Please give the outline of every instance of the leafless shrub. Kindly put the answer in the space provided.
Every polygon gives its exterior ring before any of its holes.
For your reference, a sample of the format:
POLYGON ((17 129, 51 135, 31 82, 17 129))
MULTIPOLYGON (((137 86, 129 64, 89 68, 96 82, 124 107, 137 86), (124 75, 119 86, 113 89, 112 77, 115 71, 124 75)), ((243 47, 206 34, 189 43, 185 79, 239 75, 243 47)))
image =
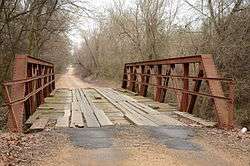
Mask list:
MULTIPOLYGON (((84 41, 81 47, 76 54, 80 63, 92 73, 114 79, 120 80, 122 75, 124 63, 133 61, 172 57, 177 56, 203 54, 213 54, 217 66, 222 76, 234 78, 237 82, 237 111, 242 113, 237 113, 237 119, 241 121, 249 120, 249 111, 248 106, 250 89, 249 50, 249 39, 250 14, 248 1, 242 0, 222 0, 218 1, 206 0, 198 0, 195 2, 186 0, 182 1, 194 12, 195 19, 190 21, 185 19, 186 24, 177 24, 176 17, 178 13, 179 6, 170 5, 172 1, 164 0, 152 0, 148 1, 142 0, 137 0, 132 7, 127 7, 119 1, 115 1, 114 5, 102 18, 96 18, 99 26, 94 33, 88 32, 88 35, 84 35, 84 41)), ((201 116, 206 115, 209 117, 213 114, 205 108, 212 109, 209 106, 211 102, 209 99, 200 99, 198 105, 204 105, 204 112, 195 112, 201 116)), ((202 90, 206 90, 205 86, 202 90)))

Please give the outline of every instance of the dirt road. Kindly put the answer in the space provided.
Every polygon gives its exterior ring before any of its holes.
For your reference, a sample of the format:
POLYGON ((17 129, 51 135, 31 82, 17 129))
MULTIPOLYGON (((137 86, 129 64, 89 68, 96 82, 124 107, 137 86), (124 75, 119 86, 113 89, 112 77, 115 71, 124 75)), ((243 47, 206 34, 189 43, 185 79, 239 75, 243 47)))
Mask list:
MULTIPOLYGON (((72 129, 62 130, 61 132, 68 136, 69 141, 60 146, 60 150, 55 151, 54 156, 45 159, 40 165, 63 166, 135 166, 187 166, 198 166, 202 165, 207 166, 249 166, 249 152, 241 151, 243 149, 234 149, 227 147, 227 140, 212 138, 214 136, 209 134, 209 138, 200 137, 193 129, 179 128, 172 126, 167 126, 158 128, 152 127, 118 127, 110 128, 93 129, 89 128, 83 129, 72 129), (212 140, 216 142, 211 142, 212 140)), ((223 135, 213 135, 220 137, 223 135)), ((240 148, 236 146, 235 148, 240 148)))
POLYGON ((56 88, 83 88, 92 87, 93 85, 88 84, 90 83, 84 82, 75 74, 75 71, 73 67, 68 67, 67 70, 68 71, 64 74, 60 74, 56 75, 56 88))
MULTIPOLYGON (((58 149, 54 151, 53 155, 42 160, 38 165, 55 166, 129 166, 152 166, 170 166, 195 165, 220 166, 229 165, 227 166, 244 165, 249 166, 250 164, 249 149, 244 145, 248 143, 234 137, 225 136, 224 131, 213 129, 198 129, 172 126, 156 127, 114 126, 116 127, 73 129, 63 129, 58 131, 69 137, 58 149)), ((68 72, 57 79, 57 88, 83 88, 97 86, 83 81, 74 74, 74 68, 68 68, 68 72)))

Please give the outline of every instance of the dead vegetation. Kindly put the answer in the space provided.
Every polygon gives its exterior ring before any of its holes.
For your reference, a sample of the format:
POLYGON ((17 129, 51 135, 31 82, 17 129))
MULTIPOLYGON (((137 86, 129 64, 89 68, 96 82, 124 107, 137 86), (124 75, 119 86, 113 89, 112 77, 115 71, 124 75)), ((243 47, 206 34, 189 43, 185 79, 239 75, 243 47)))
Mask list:
MULTIPOLYGON (((228 77, 233 78, 237 81, 236 98, 236 119, 241 125, 246 126, 250 121, 249 101, 250 85, 249 78, 250 74, 249 57, 249 38, 250 14, 249 2, 244 0, 229 0, 211 1, 213 0, 180 1, 179 3, 167 0, 152 0, 148 1, 138 0, 131 5, 126 4, 124 1, 115 1, 112 7, 100 14, 95 18, 97 26, 94 30, 88 32, 83 32, 83 42, 80 48, 75 51, 76 58, 78 62, 82 66, 83 70, 88 69, 89 74, 95 74, 96 76, 114 79, 120 81, 122 77, 124 63, 133 61, 164 58, 179 56, 203 54, 213 54, 218 69, 222 77, 228 77), (192 11, 192 17, 184 16, 180 21, 180 15, 183 15, 183 5, 186 10, 192 11)), ((211 118, 212 114, 211 101, 206 99, 200 99, 198 107, 202 105, 202 109, 196 111, 197 115, 207 118, 211 118)))
MULTIPOLYGON (((78 48, 74 48, 74 56, 77 63, 81 68, 83 76, 92 75, 98 78, 110 79, 120 81, 122 75, 124 63, 133 61, 164 58, 179 56, 202 54, 213 54, 217 66, 221 76, 234 78, 237 82, 236 97, 236 120, 244 126, 249 125, 250 118, 249 103, 250 84, 249 45, 250 8, 248 0, 198 0, 194 1, 184 0, 180 1, 160 0, 137 0, 130 3, 126 1, 114 0, 113 5, 101 12, 87 9, 87 1, 59 0, 0 0, 0 83, 11 78, 11 68, 15 54, 27 54, 37 57, 41 57, 55 63, 57 72, 63 71, 69 63, 73 61, 71 42, 68 37, 69 32, 73 30, 77 27, 76 23, 80 17, 90 17, 95 23, 94 29, 82 31, 82 45, 78 48)), ((212 115, 210 104, 211 100, 200 99, 200 104, 204 109, 200 109, 196 111, 197 115, 208 118, 212 115)), ((2 103, 1 87, 0 89, 0 103, 2 103)))
MULTIPOLYGON (((84 15, 85 9, 84 1, 76 4, 76 2, 72 0, 1 0, 0 3, 0 83, 11 78, 12 66, 13 61, 16 54, 24 54, 49 60, 55 64, 57 72, 64 71, 70 60, 70 42, 67 34, 70 30, 72 25, 77 17, 77 15, 75 14, 84 15)), ((2 103, 2 96, 0 88, 0 103, 2 103)))

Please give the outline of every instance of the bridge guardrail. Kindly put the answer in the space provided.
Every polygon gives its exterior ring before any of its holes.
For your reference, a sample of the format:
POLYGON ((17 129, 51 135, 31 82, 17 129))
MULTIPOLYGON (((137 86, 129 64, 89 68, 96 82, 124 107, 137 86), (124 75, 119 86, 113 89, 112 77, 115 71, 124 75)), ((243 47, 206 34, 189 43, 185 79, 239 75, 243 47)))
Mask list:
POLYGON ((154 88, 154 100, 160 102, 164 102, 167 90, 171 90, 174 91, 180 111, 192 113, 194 108, 197 97, 198 96, 208 97, 213 99, 215 107, 215 111, 218 121, 219 128, 231 128, 234 126, 235 92, 235 80, 228 78, 219 78, 212 56, 213 55, 198 55, 196 56, 190 56, 148 61, 135 62, 131 63, 126 63, 124 67, 124 73, 122 85, 122 88, 136 92, 143 96, 147 96, 148 87, 150 86, 154 88), (200 92, 201 84, 206 81, 208 84, 209 92, 200 92))
POLYGON ((22 132, 23 128, 24 121, 28 119, 30 115, 34 113, 37 107, 44 102, 44 98, 48 96, 55 88, 55 81, 54 66, 52 63, 26 55, 16 55, 13 70, 13 75, 12 80, 3 83, 3 89, 5 100, 5 105, 7 105, 9 109, 7 125, 8 129, 13 132, 22 132))

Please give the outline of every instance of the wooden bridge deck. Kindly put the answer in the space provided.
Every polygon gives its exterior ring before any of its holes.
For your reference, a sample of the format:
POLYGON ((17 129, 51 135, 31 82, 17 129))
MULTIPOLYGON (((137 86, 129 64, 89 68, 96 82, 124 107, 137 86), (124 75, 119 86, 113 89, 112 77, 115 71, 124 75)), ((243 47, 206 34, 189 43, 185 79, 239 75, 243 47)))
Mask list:
MULTIPOLYGON (((156 102, 151 99, 140 96, 136 96, 136 94, 122 90, 120 91, 109 88, 90 88, 86 89, 57 89, 51 96, 46 98, 44 104, 40 105, 36 112, 25 122, 29 125, 31 130, 41 130, 45 128, 49 121, 55 121, 53 125, 57 128, 63 128, 67 127, 76 128, 81 128, 85 127, 98 128, 107 126, 122 125, 152 126, 161 126, 165 125, 182 126, 186 126, 186 124, 178 120, 171 115, 176 111, 176 107, 170 105, 166 103, 162 103, 156 102)), ((191 117, 192 120, 204 125, 210 126, 214 125, 198 118, 191 117)), ((180 115, 185 116, 185 113, 180 115)))

